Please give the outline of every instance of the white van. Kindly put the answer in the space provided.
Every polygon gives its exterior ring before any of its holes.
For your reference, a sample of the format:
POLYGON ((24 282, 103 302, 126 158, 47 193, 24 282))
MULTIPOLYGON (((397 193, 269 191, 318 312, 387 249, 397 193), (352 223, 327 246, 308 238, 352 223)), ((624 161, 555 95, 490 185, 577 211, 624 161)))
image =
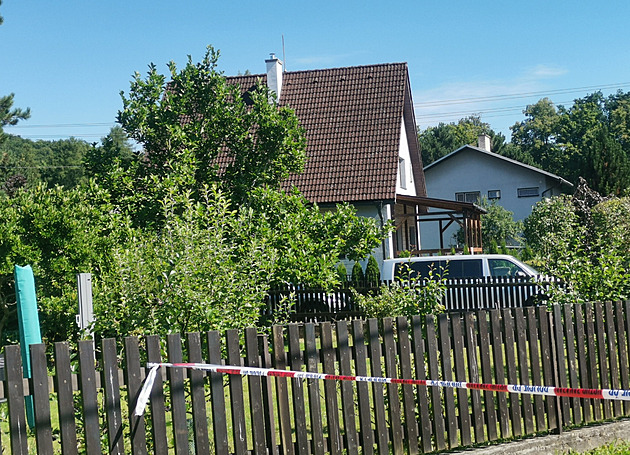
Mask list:
POLYGON ((536 270, 511 256, 498 254, 481 254, 475 255, 426 256, 390 259, 384 260, 380 278, 385 281, 393 281, 405 270, 404 263, 408 266, 412 277, 417 276, 428 279, 430 270, 435 274, 449 279, 464 278, 507 277, 533 277, 539 275, 536 270))

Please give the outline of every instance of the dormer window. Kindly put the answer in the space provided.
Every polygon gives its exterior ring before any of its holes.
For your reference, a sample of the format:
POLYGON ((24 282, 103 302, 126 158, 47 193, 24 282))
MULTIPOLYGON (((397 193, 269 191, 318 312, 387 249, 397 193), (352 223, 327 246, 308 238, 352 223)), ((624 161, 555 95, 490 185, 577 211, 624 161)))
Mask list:
POLYGON ((400 186, 403 190, 407 188, 406 179, 406 172, 405 159, 400 157, 399 158, 399 164, 398 168, 399 172, 399 182, 400 186))

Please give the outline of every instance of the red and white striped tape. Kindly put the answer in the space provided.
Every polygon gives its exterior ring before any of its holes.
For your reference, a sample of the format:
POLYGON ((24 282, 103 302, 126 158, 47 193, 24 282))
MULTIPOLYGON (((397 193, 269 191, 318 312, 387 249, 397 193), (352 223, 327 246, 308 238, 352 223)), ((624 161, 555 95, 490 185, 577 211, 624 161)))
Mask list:
POLYGON ((630 401, 630 390, 608 389, 588 389, 525 385, 495 384, 474 383, 454 381, 447 381, 408 379, 366 376, 335 375, 322 373, 235 366, 228 366, 198 363, 147 363, 147 367, 151 368, 139 395, 135 411, 135 415, 139 416, 143 414, 159 367, 184 368, 207 371, 216 373, 247 376, 278 377, 304 379, 329 380, 414 385, 449 388, 453 388, 538 395, 630 401))

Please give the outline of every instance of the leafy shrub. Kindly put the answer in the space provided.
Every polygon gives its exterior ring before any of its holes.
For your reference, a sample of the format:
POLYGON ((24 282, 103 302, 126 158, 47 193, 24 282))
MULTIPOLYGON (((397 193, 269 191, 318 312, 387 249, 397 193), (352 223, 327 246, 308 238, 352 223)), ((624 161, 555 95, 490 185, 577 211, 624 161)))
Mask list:
POLYGON ((348 275, 347 270, 344 264, 340 263, 337 267, 337 269, 336 270, 340 281, 342 285, 348 282, 348 275))
POLYGON ((444 311, 442 300, 446 290, 446 277, 444 271, 438 272, 434 270, 429 270, 429 278, 424 280, 411 274, 408 265, 401 272, 395 281, 389 285, 382 284, 378 290, 365 295, 360 294, 356 290, 352 290, 354 298, 360 308, 365 312, 368 317, 380 318, 401 316, 410 317, 416 315, 426 316, 430 314, 434 315, 444 311))
POLYGON ((365 279, 368 286, 377 286, 380 281, 380 271, 376 259, 370 254, 366 268, 365 275, 365 279))
POLYGON ((362 286, 365 282, 365 278, 362 267, 361 266, 359 262, 355 262, 352 269, 351 276, 351 280, 354 286, 362 286))

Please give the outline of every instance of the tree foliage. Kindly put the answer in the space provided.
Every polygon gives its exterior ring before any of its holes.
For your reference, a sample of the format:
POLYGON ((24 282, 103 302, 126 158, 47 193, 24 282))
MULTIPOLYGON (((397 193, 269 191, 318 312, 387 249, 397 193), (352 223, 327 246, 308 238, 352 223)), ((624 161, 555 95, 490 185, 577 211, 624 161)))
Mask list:
POLYGON ((526 119, 512 126, 512 143, 521 149, 522 153, 531 156, 537 166, 561 176, 577 185, 579 177, 583 177, 591 188, 601 193, 620 195, 630 184, 630 122, 630 93, 618 92, 605 98, 600 91, 575 100, 571 107, 556 106, 547 98, 542 99, 535 104, 527 107, 525 111, 526 119))
POLYGON ((571 301, 598 301, 626 299, 630 294, 630 254, 627 247, 628 235, 630 231, 630 199, 626 197, 603 198, 597 193, 589 189, 583 180, 574 195, 550 198, 539 202, 525 222, 525 235, 528 245, 534 254, 535 265, 543 271, 562 279, 567 285, 567 292, 555 295, 558 299, 567 298, 571 301))
POLYGON ((272 96, 266 86, 260 84, 251 92, 243 93, 241 87, 229 83, 217 68, 219 53, 209 46, 201 63, 194 63, 190 56, 185 67, 180 71, 172 61, 169 65, 170 81, 151 64, 147 75, 144 79, 136 72, 128 95, 122 94, 124 109, 118 113, 118 120, 128 136, 141 144, 145 153, 135 177, 137 187, 146 197, 160 200, 162 195, 151 194, 156 180, 169 179, 179 176, 178 185, 196 192, 205 185, 219 184, 235 203, 242 203, 253 189, 265 187, 279 188, 280 183, 292 173, 301 172, 305 162, 305 141, 303 132, 293 111, 285 107, 279 107, 268 101, 272 96))
POLYGON ((418 138, 421 146, 422 154, 422 161, 424 166, 442 157, 447 155, 465 145, 478 146, 478 137, 483 134, 489 135, 491 139, 491 150, 497 153, 507 152, 505 140, 505 136, 492 130, 489 124, 481 121, 480 116, 470 116, 459 120, 457 123, 441 123, 435 127, 429 127, 419 133, 418 138))

